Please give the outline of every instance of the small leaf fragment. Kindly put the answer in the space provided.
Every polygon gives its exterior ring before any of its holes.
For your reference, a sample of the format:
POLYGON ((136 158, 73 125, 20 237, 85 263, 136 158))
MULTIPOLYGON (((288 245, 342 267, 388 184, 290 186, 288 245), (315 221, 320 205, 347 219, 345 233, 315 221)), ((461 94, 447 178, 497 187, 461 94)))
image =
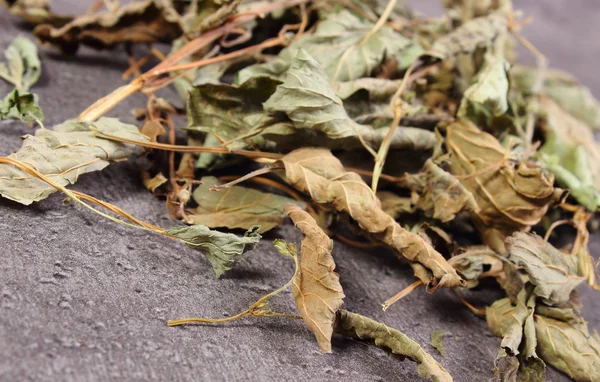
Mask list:
POLYGON ((434 330, 431 334, 431 346, 434 348, 446 359, 447 355, 443 341, 443 337, 444 333, 443 330, 434 330))
POLYGON ((0 120, 19 120, 26 123, 30 123, 36 121, 42 121, 44 117, 42 109, 39 107, 38 102, 37 95, 32 93, 22 93, 15 89, 1 100, 0 98, 0 120))
POLYGON ((419 374, 426 378, 436 381, 443 382, 449 382, 453 380, 450 374, 429 354, 417 343, 403 333, 399 331, 367 317, 341 309, 337 314, 337 320, 335 329, 336 333, 355 338, 372 343, 376 346, 390 352, 395 355, 403 358, 407 357, 417 363, 419 374))
POLYGON ((298 309, 301 313, 304 321, 307 326, 315 335, 322 351, 327 353, 331 352, 331 337, 333 333, 336 315, 343 302, 344 295, 338 274, 334 272, 335 263, 331 254, 333 247, 333 242, 321 229, 310 215, 295 205, 289 205, 284 209, 296 226, 304 235, 301 248, 300 271, 294 280, 292 292, 298 309))
POLYGON ((244 253, 252 249, 259 243, 261 236, 258 232, 260 227, 254 227, 250 229, 241 237, 234 234, 221 232, 212 230, 205 226, 201 225, 193 225, 174 228, 164 232, 165 234, 174 236, 183 242, 189 247, 205 254, 212 266, 216 276, 218 278, 233 267, 241 258, 244 253))

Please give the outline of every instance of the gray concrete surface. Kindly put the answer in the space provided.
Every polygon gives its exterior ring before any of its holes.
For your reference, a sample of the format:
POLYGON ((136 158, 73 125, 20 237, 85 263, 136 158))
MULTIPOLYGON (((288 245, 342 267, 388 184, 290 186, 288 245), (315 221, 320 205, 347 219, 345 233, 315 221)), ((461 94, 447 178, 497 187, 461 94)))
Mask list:
MULTIPOLYGON (((246 319, 226 325, 168 328, 165 320, 190 316, 222 317, 244 309, 261 295, 287 281, 293 270, 292 263, 275 252, 269 242, 278 236, 293 241, 301 238, 289 225, 273 232, 233 271, 216 281, 207 261, 177 242, 116 225, 75 207, 62 205, 62 196, 56 195, 29 208, 0 199, 0 381, 309 381, 419 381, 414 362, 399 362, 375 348, 336 336, 333 354, 321 354, 311 334, 298 321, 274 319, 246 319)), ((474 316, 446 290, 430 295, 419 289, 384 313, 379 304, 413 281, 410 271, 385 250, 363 251, 336 242, 334 252, 346 297, 346 308, 371 316, 407 333, 438 359, 458 381, 488 381, 500 341, 489 334, 485 321, 474 316), (436 329, 444 329, 448 358, 442 359, 429 345, 430 332, 436 329)), ((536 16, 536 23, 525 31, 556 66, 572 70, 575 75, 591 84, 595 93, 600 94, 600 81, 596 75, 600 45, 596 44, 600 6, 591 1, 535 1, 520 2, 536 16)), ((75 116, 95 100, 121 84, 120 73, 128 66, 122 52, 94 52, 85 50, 75 59, 65 59, 46 49, 42 52, 43 78, 33 90, 39 94, 48 126, 75 116)), ((83 176, 74 188, 118 205, 139 218, 166 227, 174 224, 166 215, 163 202, 151 196, 142 186, 133 161, 112 165, 104 171, 83 176)), ((0 124, 0 156, 20 148, 20 136, 32 131, 18 123, 0 124)), ((4 49, 18 33, 29 34, 2 10, 0 14, 0 49, 4 49)), ((582 287, 583 313, 593 328, 600 328, 598 296, 582 287)), ((487 290, 468 294, 468 299, 477 306, 485 306, 499 296, 499 291, 487 290)), ((133 97, 111 113, 130 121, 129 110, 144 100, 133 97)), ((279 311, 294 312, 290 293, 276 297, 272 306, 279 311)), ((547 380, 559 382, 568 378, 550 368, 547 380)), ((62 9, 82 4, 78 1, 55 1, 62 9)), ((596 255, 600 248, 600 238, 594 236, 592 250, 596 255)), ((10 87, 0 82, 0 94, 5 94, 10 87)))

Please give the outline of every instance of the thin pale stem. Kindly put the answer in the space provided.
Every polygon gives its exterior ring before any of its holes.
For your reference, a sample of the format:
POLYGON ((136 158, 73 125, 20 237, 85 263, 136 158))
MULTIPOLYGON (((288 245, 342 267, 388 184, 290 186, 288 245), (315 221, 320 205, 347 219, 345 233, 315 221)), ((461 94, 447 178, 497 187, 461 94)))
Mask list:
POLYGON ((413 283, 386 301, 382 304, 382 310, 385 311, 393 304, 409 294, 420 286, 423 285, 423 281, 419 280, 413 283))

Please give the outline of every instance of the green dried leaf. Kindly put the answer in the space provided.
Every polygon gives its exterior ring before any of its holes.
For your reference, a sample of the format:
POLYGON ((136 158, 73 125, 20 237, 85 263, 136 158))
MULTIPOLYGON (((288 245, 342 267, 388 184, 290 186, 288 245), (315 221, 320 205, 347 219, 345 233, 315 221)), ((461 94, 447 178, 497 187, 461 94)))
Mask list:
MULTIPOLYGON (((23 147, 9 157, 29 165, 59 184, 63 186, 75 183, 81 174, 100 170, 109 165, 110 161, 124 159, 132 153, 134 148, 128 145, 99 138, 95 136, 95 131, 115 136, 144 141, 148 139, 139 133, 136 126, 125 124, 116 119, 104 117, 93 123, 76 120, 70 120, 54 127, 54 130, 42 129, 38 130, 34 136, 28 134, 24 138, 23 147)), ((43 181, 33 177, 10 165, 0 165, 0 194, 4 197, 26 205, 42 200, 58 190, 43 181)))
POLYGON ((193 224, 200 224, 212 228, 224 227, 231 229, 249 229, 254 226, 260 226, 259 233, 263 233, 283 224, 286 214, 283 208, 288 204, 294 204, 305 209, 305 203, 282 196, 249 188, 234 186, 221 191, 210 191, 211 186, 220 183, 216 177, 207 176, 200 179, 202 183, 193 193, 193 198, 198 203, 198 207, 188 217, 193 224))
POLYGON ((186 32, 198 35, 222 23, 224 19, 233 14, 242 0, 205 0, 203 1, 193 1, 183 20, 186 32))
POLYGON ((41 74, 41 63, 38 56, 36 45, 24 36, 17 36, 5 51, 4 55, 6 59, 6 63, 0 63, 0 77, 13 84, 19 91, 24 92, 28 91, 31 86, 38 81, 41 74))
POLYGON ((20 93, 16 88, 12 92, 7 95, 4 99, 0 99, 0 120, 20 120, 26 123, 30 123, 36 121, 42 121, 44 117, 43 113, 38 104, 37 94, 28 93, 20 93))
POLYGON ((577 381, 597 381, 600 375, 600 339, 596 331, 591 336, 585 322, 579 323, 567 322, 535 314, 535 325, 538 341, 538 350, 540 355, 546 362, 565 373, 577 381))
POLYGON ((509 64, 505 60, 499 59, 491 55, 487 55, 483 66, 474 79, 474 83, 470 87, 465 90, 457 115, 458 118, 469 119, 476 123, 485 122, 485 126, 491 126, 494 117, 498 117, 506 113, 508 109, 508 99, 509 83, 508 74, 509 64))
POLYGON ((530 283, 536 286, 533 293, 547 305, 560 305, 568 302, 571 293, 585 278, 579 274, 579 258, 558 250, 542 238, 534 234, 517 232, 506 240, 507 256, 508 260, 524 269, 528 273, 530 283))
POLYGON ((467 283, 467 288, 473 288, 479 285, 479 280, 484 272, 490 272, 503 269, 503 261, 497 257, 495 252, 486 246, 471 246, 466 249, 465 252, 452 257, 449 262, 457 271, 457 272, 467 283))
MULTIPOLYGON (((567 73, 559 70, 546 70, 544 76, 544 84, 542 88, 541 93, 547 96, 557 103, 563 110, 584 122, 594 129, 600 129, 600 103, 592 94, 589 88, 578 82, 574 77, 567 73)), ((527 94, 531 92, 537 76, 537 69, 519 65, 515 65, 510 72, 513 87, 527 94)))
POLYGON ((475 18, 486 16, 495 11, 502 11, 506 13, 512 11, 512 0, 499 0, 495 1, 483 0, 442 0, 442 5, 446 8, 446 12, 449 18, 460 25, 475 18))
POLYGON ((109 49, 120 43, 141 43, 170 42, 179 37, 183 32, 180 17, 169 0, 147 0, 140 2, 134 2, 123 6, 115 12, 109 12, 80 16, 60 28, 55 28, 49 25, 40 25, 36 27, 33 33, 43 43, 57 47, 67 54, 75 54, 81 44, 97 49, 109 49))
POLYGON ((242 83, 255 76, 267 76, 280 79, 285 73, 299 50, 303 49, 311 56, 315 58, 323 68, 328 78, 334 81, 347 81, 370 75, 387 59, 394 57, 398 62, 398 68, 404 70, 422 53, 422 49, 417 42, 407 38, 386 26, 382 27, 375 34, 370 34, 374 24, 369 21, 360 19, 345 9, 337 13, 330 13, 325 20, 321 22, 313 34, 306 34, 281 51, 278 57, 267 63, 249 66, 238 73, 236 83, 242 83))
POLYGON ((335 263, 331 253, 333 246, 333 242, 323 231, 309 214, 295 205, 289 205, 284 209, 296 227, 303 233, 300 262, 300 271, 294 280, 292 290, 296 306, 301 313, 304 321, 307 326, 315 335, 322 352, 331 352, 331 338, 334 328, 337 313, 343 302, 344 295, 342 287, 339 281, 339 275, 334 272, 335 263))
POLYGON ((430 158, 425 162, 423 174, 410 175, 408 179, 409 183, 419 195, 417 205, 428 216, 446 223, 455 219, 456 214, 462 211, 471 211, 475 213, 479 212, 479 207, 474 199, 473 194, 464 187, 458 179, 438 166, 430 158))
POLYGON ((541 97, 539 104, 541 113, 545 116, 542 126, 546 136, 546 141, 540 150, 542 162, 555 176, 558 183, 562 186, 568 188, 572 196, 581 204, 591 211, 596 211, 600 206, 600 150, 595 140, 593 132, 589 126, 567 113, 549 98, 541 97))
POLYGON ((445 60, 455 56, 460 53, 469 53, 473 52, 478 48, 490 47, 497 38, 507 32, 507 20, 506 15, 500 12, 496 12, 484 17, 472 19, 448 34, 442 36, 434 42, 433 46, 423 56, 439 60, 445 60))
POLYGON ((446 359, 447 355, 443 341, 444 330, 434 330, 431 334, 431 346, 434 348, 446 359))
POLYGON ((205 254, 207 258, 210 262, 217 278, 232 268, 241 258, 244 253, 252 249, 259 243, 261 236, 258 232, 260 227, 252 227, 241 237, 234 234, 221 232, 212 230, 205 226, 201 225, 192 225, 173 228, 165 232, 165 234, 174 236, 182 241, 189 247, 205 254))
POLYGON ((62 26, 71 21, 74 17, 54 14, 50 11, 49 0, 0 0, 0 3, 4 5, 8 10, 12 14, 22 18, 26 22, 33 25, 48 24, 57 27, 62 26))
POLYGON ((403 333, 397 330, 364 316, 341 309, 337 314, 337 319, 335 331, 340 334, 351 337, 371 343, 403 359, 406 357, 418 363, 418 372, 424 377, 434 381, 447 382, 452 381, 452 377, 431 355, 424 351, 422 347, 403 333))

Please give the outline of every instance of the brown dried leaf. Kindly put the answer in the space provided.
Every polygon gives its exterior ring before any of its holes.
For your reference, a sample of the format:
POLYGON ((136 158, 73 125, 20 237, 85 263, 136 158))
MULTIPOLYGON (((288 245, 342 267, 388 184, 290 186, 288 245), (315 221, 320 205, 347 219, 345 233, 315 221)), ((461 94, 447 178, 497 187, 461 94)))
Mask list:
POLYGON ((144 178, 143 181, 144 186, 151 192, 154 193, 159 187, 169 181, 168 180, 161 172, 151 178, 149 176, 144 178))
POLYGON ((48 0, 0 0, 0 2, 8 9, 9 13, 22 18, 27 23, 35 25, 44 24, 49 24, 53 26, 58 27, 65 25, 74 18, 71 16, 58 15, 51 12, 48 0))
POLYGON ((293 283, 293 294, 296 305, 309 329, 315 334, 320 347, 323 352, 331 352, 331 338, 337 313, 343 302, 344 295, 338 274, 334 272, 335 265, 331 252, 333 248, 333 242, 319 227, 314 219, 306 212, 297 206, 291 204, 285 207, 285 211, 304 236, 301 249, 300 270, 293 283))
POLYGON ((80 44, 99 49, 111 48, 120 43, 138 43, 171 42, 183 33, 179 14, 173 7, 170 1, 164 0, 148 0, 141 2, 136 2, 125 5, 116 12, 108 12, 97 14, 84 15, 76 18, 67 24, 59 28, 55 28, 50 25, 40 25, 34 29, 34 35, 43 42, 54 46, 69 54, 75 54, 80 44))
POLYGON ((545 214, 550 203, 558 197, 553 186, 554 178, 533 164, 521 162, 517 165, 515 160, 510 160, 510 153, 491 135, 480 130, 470 121, 462 120, 448 125, 445 143, 449 156, 451 174, 460 180, 464 187, 473 194, 480 211, 472 213, 484 236, 484 241, 498 252, 503 252, 502 243, 505 237, 517 230, 524 230, 540 221, 545 214), (494 242, 493 233, 499 236, 494 242))
POLYGON ((346 172, 342 164, 329 150, 320 148, 302 148, 289 153, 280 160, 277 164, 284 166, 287 180, 295 187, 304 192, 308 193, 315 202, 330 205, 338 211, 347 213, 358 223, 360 227, 410 261, 422 264, 428 272, 418 272, 424 284, 434 287, 442 286, 453 287, 464 284, 462 280, 441 254, 424 241, 419 235, 410 232, 401 227, 394 219, 382 210, 380 202, 369 187, 358 174, 351 172, 346 172))

